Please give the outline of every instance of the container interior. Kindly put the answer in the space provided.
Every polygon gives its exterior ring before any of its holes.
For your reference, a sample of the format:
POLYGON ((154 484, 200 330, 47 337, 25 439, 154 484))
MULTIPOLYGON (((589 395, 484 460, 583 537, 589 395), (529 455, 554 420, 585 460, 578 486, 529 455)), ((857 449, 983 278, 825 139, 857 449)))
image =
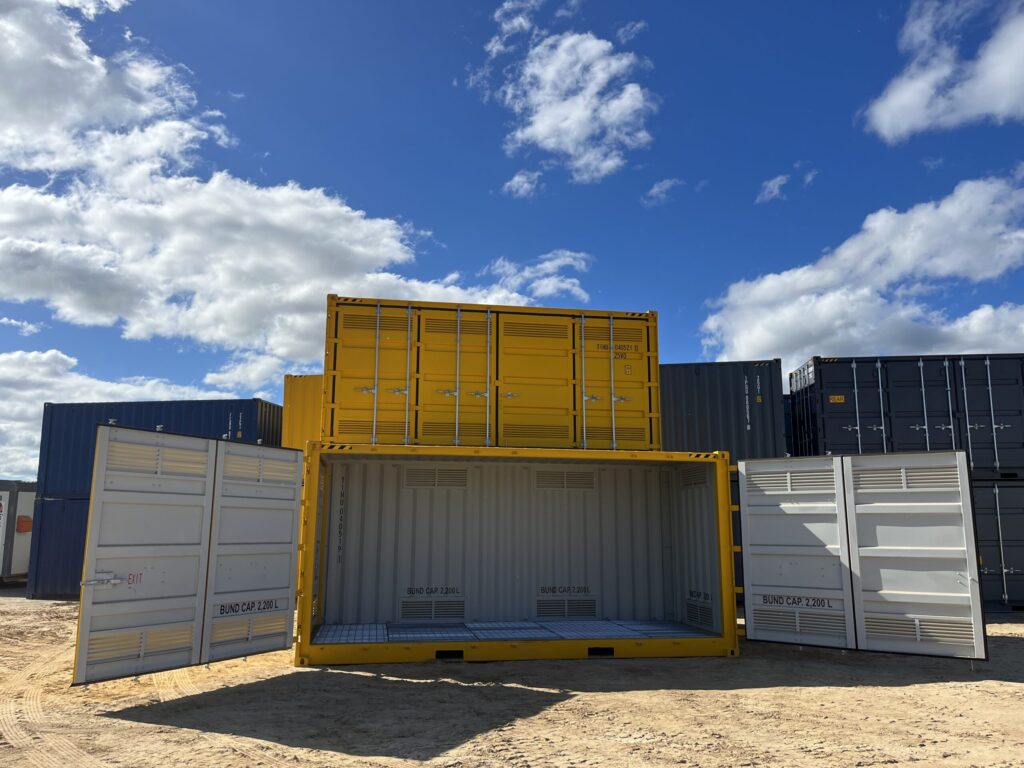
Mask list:
POLYGON ((368 457, 350 454, 322 454, 312 643, 471 642, 486 640, 562 640, 616 638, 721 637, 722 611, 719 516, 714 464, 706 461, 541 461, 531 458, 368 457))

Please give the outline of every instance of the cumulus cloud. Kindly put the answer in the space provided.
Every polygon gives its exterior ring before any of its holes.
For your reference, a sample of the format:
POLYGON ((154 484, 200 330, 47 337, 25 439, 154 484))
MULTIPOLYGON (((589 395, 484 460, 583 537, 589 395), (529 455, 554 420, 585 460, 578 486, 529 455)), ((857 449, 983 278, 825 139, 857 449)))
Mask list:
POLYGON ((669 194, 674 188, 684 184, 683 180, 676 178, 666 178, 655 183, 641 198, 641 202, 645 205, 651 207, 663 204, 670 199, 669 194))
POLYGON ((502 192, 516 198, 528 198, 533 196, 536 192, 538 188, 541 172, 535 171, 520 170, 502 186, 502 192))
POLYGON ((582 6, 583 0, 568 0, 556 10, 555 14, 556 18, 569 18, 575 15, 579 11, 582 6))
MULTIPOLYGON (((325 295, 330 292, 360 296, 521 304, 554 295, 533 288, 522 294, 498 279, 482 285, 463 285, 458 278, 408 279, 397 271, 414 260, 418 234, 409 224, 370 215, 336 195, 298 185, 261 186, 221 171, 203 179, 192 172, 195 151, 208 141, 231 142, 218 114, 203 111, 179 70, 135 49, 104 59, 89 48, 80 25, 53 0, 10 0, 11 11, 0 27, 0 65, 6 76, 0 79, 0 167, 44 171, 60 183, 11 183, 0 191, 0 300, 44 302, 59 320, 82 325, 117 325, 126 338, 181 337, 233 354, 228 365, 210 374, 208 384, 257 387, 261 376, 276 377, 285 361, 307 363, 320 357, 325 295)), ((83 16, 117 9, 123 2, 77 2, 83 16)), ((576 296, 578 280, 568 277, 565 293, 576 296)))
POLYGON ((982 178, 961 182, 947 197, 902 211, 885 208, 868 215, 858 232, 814 263, 732 284, 702 325, 705 352, 724 360, 781 357, 791 369, 813 355, 897 354, 1017 351, 1024 345, 1024 306, 1014 303, 982 303, 955 317, 926 303, 929 294, 972 286, 979 289, 1024 264, 1024 186, 1019 178, 982 178))
POLYGON ((896 143, 922 131, 944 129, 987 120, 999 123, 1024 119, 1024 4, 1015 1, 998 3, 1000 11, 994 13, 989 5, 973 0, 942 2, 935 0, 914 0, 899 39, 900 49, 910 58, 907 66, 866 109, 867 127, 889 143, 896 143), (990 14, 992 18, 992 32, 971 58, 964 58, 960 46, 960 37, 964 26, 980 17, 987 22, 990 14))
POLYGON ((533 16, 545 0, 504 0, 492 16, 498 27, 498 31, 484 46, 490 60, 513 49, 513 44, 509 41, 517 35, 533 31, 535 27, 533 16))
POLYGON ((625 163, 625 151, 646 146, 653 140, 646 127, 646 118, 657 109, 653 94, 630 80, 641 65, 640 59, 632 53, 615 53, 613 44, 590 33, 567 32, 545 37, 532 46, 523 61, 513 68, 514 73, 501 90, 502 99, 517 117, 517 125, 504 142, 509 154, 526 147, 536 147, 561 159, 569 169, 573 180, 582 183, 595 182, 620 169, 625 163))
POLYGON ((621 44, 625 45, 639 35, 643 30, 647 28, 647 21, 632 21, 619 28, 616 33, 617 38, 621 44))
POLYGON ((784 199, 783 188, 788 182, 791 177, 787 174, 781 174, 763 182, 760 190, 755 200, 756 204, 766 203, 776 199, 784 199))
POLYGON ((38 333, 42 328, 42 324, 5 317, 0 317, 0 326, 6 326, 16 328, 20 336, 29 336, 38 333))
POLYGON ((806 187, 811 185, 819 174, 819 171, 816 169, 811 169, 803 174, 803 186, 806 187))
POLYGON ((580 273, 588 271, 592 258, 585 253, 559 249, 542 256, 533 263, 524 265, 502 258, 495 261, 487 267, 486 272, 499 278, 499 285, 507 291, 516 293, 523 292, 536 299, 543 299, 566 293, 583 302, 589 302, 589 295, 582 287, 578 278, 565 275, 566 269, 580 273))
POLYGON ((91 402, 137 400, 165 400, 232 397, 230 393, 218 390, 179 385, 160 378, 136 377, 113 381, 98 379, 77 371, 78 360, 56 349, 45 351, 16 351, 0 353, 0 401, 5 405, 0 410, 0 476, 17 478, 35 479, 43 402, 91 402))

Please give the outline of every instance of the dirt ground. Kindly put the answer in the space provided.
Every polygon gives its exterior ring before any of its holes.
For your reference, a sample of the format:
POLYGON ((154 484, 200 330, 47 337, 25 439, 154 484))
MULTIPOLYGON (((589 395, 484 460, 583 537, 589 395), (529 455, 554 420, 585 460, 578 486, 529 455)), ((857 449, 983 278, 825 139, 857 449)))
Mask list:
POLYGON ((24 600, 18 589, 0 589, 0 766, 86 767, 91 766, 401 766, 422 763, 439 766, 775 766, 872 765, 1024 766, 1024 613, 989 625, 991 661, 970 666, 966 661, 820 650, 747 642, 737 659, 597 660, 562 662, 443 663, 298 670, 285 652, 70 689, 76 604, 24 600))

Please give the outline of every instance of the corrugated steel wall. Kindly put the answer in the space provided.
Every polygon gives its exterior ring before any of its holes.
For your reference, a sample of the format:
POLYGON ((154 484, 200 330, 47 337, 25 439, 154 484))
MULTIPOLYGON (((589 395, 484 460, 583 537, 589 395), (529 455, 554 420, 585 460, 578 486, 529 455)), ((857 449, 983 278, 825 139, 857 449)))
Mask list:
POLYGON ((320 440, 321 422, 321 413, 323 397, 323 374, 314 375, 288 375, 284 376, 281 447, 303 450, 307 441, 316 441, 320 440))
POLYGON ((715 363, 665 364, 660 366, 663 451, 703 451, 728 450, 733 460, 780 457, 785 455, 784 413, 781 360, 771 360, 715 363))
POLYGON ((37 498, 27 592, 29 597, 76 597, 79 591, 97 426, 113 422, 120 426, 152 430, 161 427, 164 432, 211 438, 224 437, 240 442, 279 446, 281 437, 281 406, 258 399, 239 400, 167 401, 104 403, 45 404, 41 438, 37 498))
POLYGON ((518 461, 347 460, 334 463, 327 562, 325 623, 372 623, 443 618, 440 613, 417 613, 410 602, 434 601, 460 613, 445 618, 472 621, 509 621, 554 618, 670 619, 721 630, 717 514, 712 464, 696 463, 669 470, 657 465, 612 465, 518 461))

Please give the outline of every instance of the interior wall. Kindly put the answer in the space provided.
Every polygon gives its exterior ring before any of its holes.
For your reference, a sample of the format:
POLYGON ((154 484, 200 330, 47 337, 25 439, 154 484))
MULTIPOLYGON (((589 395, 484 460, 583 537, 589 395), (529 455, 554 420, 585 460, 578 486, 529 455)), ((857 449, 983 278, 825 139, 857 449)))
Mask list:
POLYGON ((466 462, 431 459, 346 459, 333 462, 326 548, 326 594, 324 620, 328 623, 373 623, 401 621, 403 610, 416 612, 404 621, 511 621, 568 618, 608 618, 622 620, 685 620, 698 617, 691 605, 703 605, 709 626, 720 627, 718 561, 713 467, 700 462, 671 470, 659 464, 595 464, 492 461, 466 462), (410 481, 427 482, 437 468, 443 471, 433 479, 443 487, 412 487, 410 481), (560 481, 577 487, 550 487, 560 481))

